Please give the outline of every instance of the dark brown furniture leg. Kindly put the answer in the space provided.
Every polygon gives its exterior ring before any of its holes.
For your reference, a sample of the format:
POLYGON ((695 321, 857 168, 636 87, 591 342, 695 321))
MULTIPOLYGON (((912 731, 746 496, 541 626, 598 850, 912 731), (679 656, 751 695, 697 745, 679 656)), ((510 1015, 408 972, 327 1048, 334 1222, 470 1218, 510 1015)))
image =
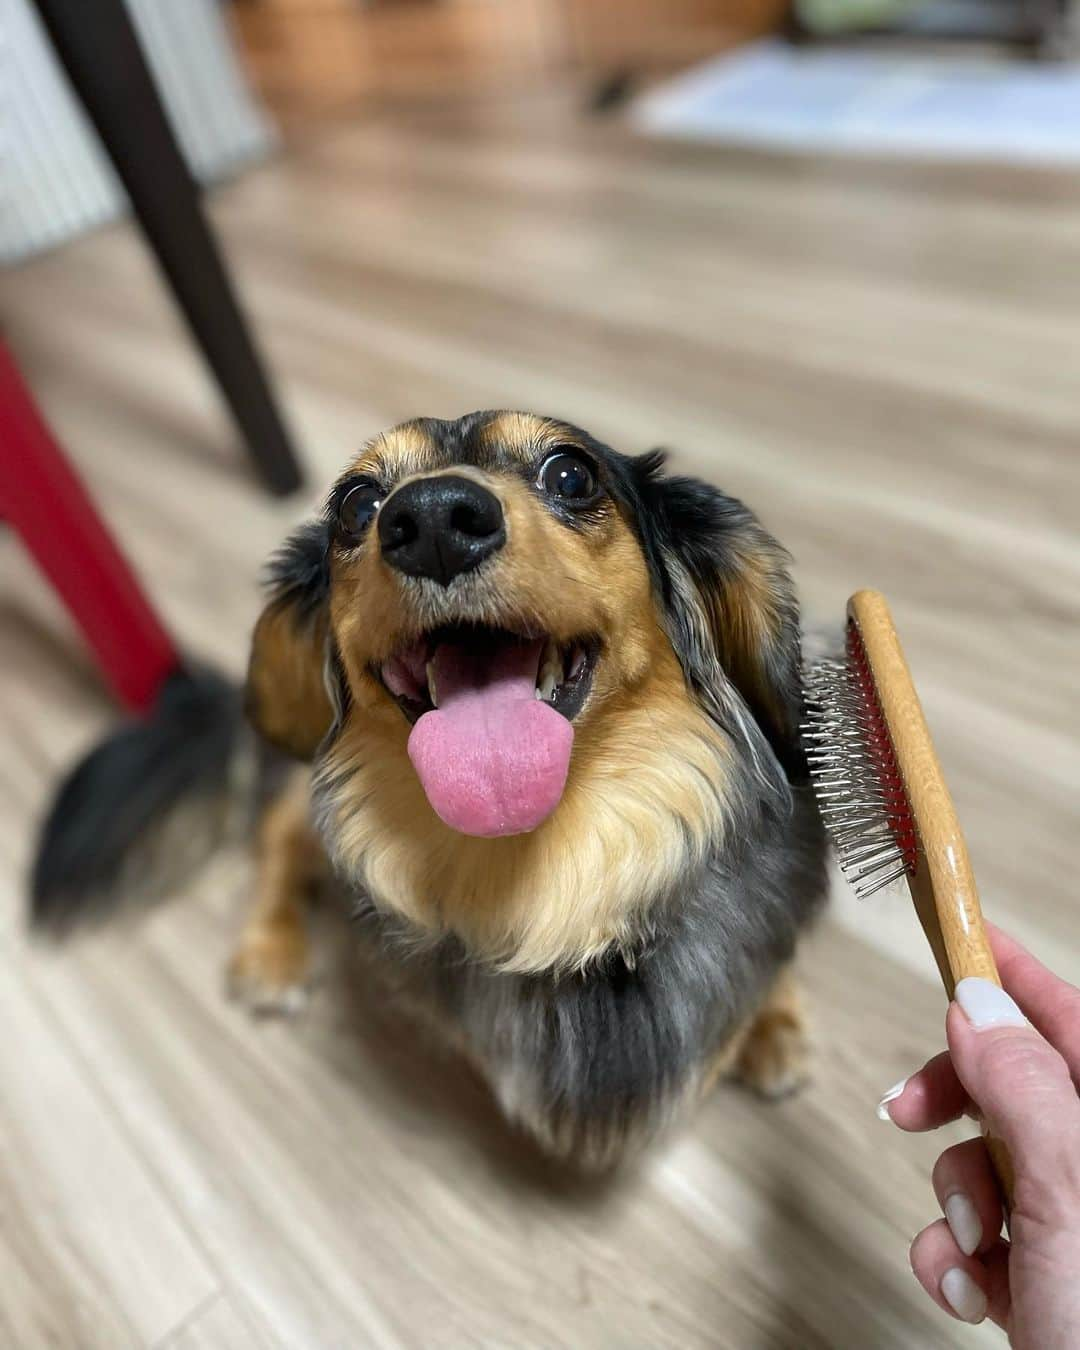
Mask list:
POLYGON ((276 495, 292 492, 302 481, 300 467, 218 249, 200 207, 199 192, 183 158, 152 79, 129 16, 121 0, 35 0, 55 48, 128 193, 136 215, 194 335, 221 388, 264 483, 276 495))

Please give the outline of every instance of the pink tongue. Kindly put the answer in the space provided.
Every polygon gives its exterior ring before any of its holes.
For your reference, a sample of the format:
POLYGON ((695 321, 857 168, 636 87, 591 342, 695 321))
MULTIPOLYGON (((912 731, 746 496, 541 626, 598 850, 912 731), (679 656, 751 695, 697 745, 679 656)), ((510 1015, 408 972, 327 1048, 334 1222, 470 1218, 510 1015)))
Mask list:
POLYGON ((533 830, 556 808, 564 789, 574 732, 570 722, 534 695, 542 643, 474 645, 443 643, 436 650, 432 668, 439 707, 419 718, 408 739, 408 752, 433 810, 451 827, 466 834, 482 836, 508 835, 533 830))

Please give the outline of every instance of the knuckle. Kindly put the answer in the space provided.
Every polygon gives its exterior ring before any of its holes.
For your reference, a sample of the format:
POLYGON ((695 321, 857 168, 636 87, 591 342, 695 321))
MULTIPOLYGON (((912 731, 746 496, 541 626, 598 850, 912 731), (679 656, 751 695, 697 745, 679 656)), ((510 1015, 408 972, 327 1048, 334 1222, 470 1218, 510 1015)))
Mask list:
POLYGON ((1013 1085, 1026 1087, 1042 1083, 1055 1087, 1068 1079, 1068 1072, 1060 1055, 1034 1031, 1010 1031, 997 1033, 986 1046, 983 1055, 983 1066, 997 1078, 1007 1080, 1013 1085))
POLYGON ((931 1179, 935 1191, 939 1192, 952 1180, 964 1145, 953 1145, 943 1151, 936 1160, 932 1170, 931 1179))
POLYGON ((983 1177, 987 1172, 989 1164, 984 1142, 980 1135, 950 1146, 940 1154, 933 1167, 931 1177, 932 1187, 941 1204, 951 1192, 958 1189, 973 1197, 978 1196, 982 1188, 983 1177))
POLYGON ((1074 1131, 1072 1137, 1064 1136, 1057 1141, 1058 1146, 1053 1152, 1043 1149, 1018 1159, 1014 1211, 1023 1233, 1032 1238, 1041 1231, 1045 1234, 1061 1234, 1080 1230, 1077 1214, 1080 1207, 1080 1138, 1074 1131))

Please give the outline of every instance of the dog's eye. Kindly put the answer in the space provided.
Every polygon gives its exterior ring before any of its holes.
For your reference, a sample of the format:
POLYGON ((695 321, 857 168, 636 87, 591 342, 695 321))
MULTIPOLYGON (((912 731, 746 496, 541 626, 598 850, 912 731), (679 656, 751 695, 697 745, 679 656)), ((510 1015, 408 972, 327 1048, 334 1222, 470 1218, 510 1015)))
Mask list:
POLYGON ((370 523, 377 511, 385 494, 379 485, 371 481, 363 481, 354 485, 342 498, 337 511, 338 524, 346 535, 357 537, 361 535, 370 523))
POLYGON ((543 464, 538 477, 538 485, 551 496, 567 500, 581 501, 592 498, 596 493, 597 488, 595 472, 590 464, 583 458, 573 453, 560 452, 550 456, 543 464))

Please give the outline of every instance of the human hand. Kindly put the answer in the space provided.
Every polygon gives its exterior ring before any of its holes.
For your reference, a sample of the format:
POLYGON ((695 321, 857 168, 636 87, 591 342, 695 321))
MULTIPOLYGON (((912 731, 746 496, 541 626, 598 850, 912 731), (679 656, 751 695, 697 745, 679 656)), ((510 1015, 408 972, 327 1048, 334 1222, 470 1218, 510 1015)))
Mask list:
POLYGON ((1080 1080, 1080 990, 1055 976, 1011 938, 987 925, 1005 992, 985 980, 961 980, 946 1018, 947 1049, 884 1097, 878 1113, 908 1131, 929 1131, 965 1113, 981 1117, 1008 1148, 1016 1175, 1009 1241, 1000 1237, 1004 1212, 985 1143, 978 1137, 944 1150, 933 1169, 933 1186, 945 1216, 918 1234, 909 1252, 913 1270, 931 1298, 945 1311, 963 1321, 978 1322, 988 1316, 1006 1330, 1014 1350, 1063 1350, 1080 1346, 1080 1104, 1074 1084, 1080 1080))

